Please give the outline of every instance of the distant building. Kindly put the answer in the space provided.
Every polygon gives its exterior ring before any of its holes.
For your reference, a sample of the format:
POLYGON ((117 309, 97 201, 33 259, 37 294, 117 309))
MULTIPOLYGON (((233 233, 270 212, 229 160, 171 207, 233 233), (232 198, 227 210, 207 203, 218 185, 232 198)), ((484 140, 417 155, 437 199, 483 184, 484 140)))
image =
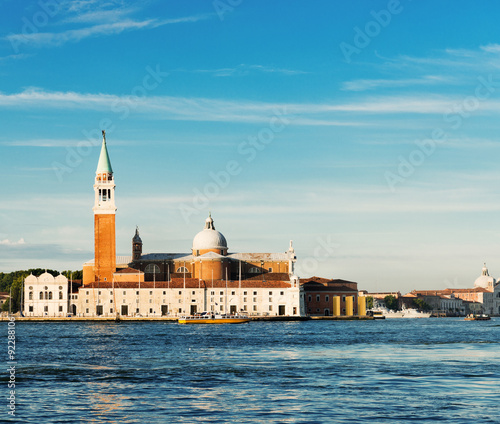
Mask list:
POLYGON ((495 315, 500 315, 500 285, 494 278, 490 276, 486 264, 484 264, 481 275, 475 280, 473 288, 449 288, 441 290, 414 290, 409 293, 418 296, 422 298, 434 308, 444 311, 459 310, 462 314, 472 312, 477 312, 495 315), (461 305, 459 300, 462 301, 461 305))
POLYGON ((358 315, 358 294, 357 283, 339 279, 328 279, 317 277, 312 277, 307 279, 301 279, 300 283, 303 288, 305 297, 305 306, 307 315, 313 316, 350 315, 358 315))

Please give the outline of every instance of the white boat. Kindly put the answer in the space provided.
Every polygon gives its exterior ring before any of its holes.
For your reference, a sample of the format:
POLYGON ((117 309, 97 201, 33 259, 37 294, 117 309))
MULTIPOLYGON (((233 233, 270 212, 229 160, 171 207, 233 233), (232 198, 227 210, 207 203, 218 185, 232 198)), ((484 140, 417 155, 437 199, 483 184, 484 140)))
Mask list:
POLYGON ((250 317, 243 315, 215 314, 208 312, 203 312, 203 313, 192 316, 179 317, 178 322, 180 324, 237 324, 246 323, 250 322, 250 317))
POLYGON ((380 311, 385 318, 430 318, 432 312, 423 312, 412 308, 408 309, 404 308, 403 310, 399 311, 394 311, 383 307, 373 309, 374 313, 380 311))

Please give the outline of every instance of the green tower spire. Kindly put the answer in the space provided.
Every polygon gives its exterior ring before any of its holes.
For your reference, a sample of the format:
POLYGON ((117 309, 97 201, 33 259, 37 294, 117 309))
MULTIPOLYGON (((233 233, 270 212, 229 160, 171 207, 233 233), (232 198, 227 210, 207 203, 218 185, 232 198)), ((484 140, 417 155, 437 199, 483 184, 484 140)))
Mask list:
POLYGON ((104 172, 113 173, 112 168, 107 149, 105 132, 103 129, 102 133, 103 137, 103 141, 96 173, 102 173, 104 172))

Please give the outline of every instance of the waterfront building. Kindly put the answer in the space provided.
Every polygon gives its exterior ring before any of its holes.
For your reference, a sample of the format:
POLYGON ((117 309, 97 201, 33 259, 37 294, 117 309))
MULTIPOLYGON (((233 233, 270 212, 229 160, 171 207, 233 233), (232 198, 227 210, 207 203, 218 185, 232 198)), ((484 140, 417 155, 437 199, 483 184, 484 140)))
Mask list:
POLYGON ((255 315, 280 315, 299 316, 304 314, 304 294, 299 279, 294 273, 294 265, 297 259, 291 241, 287 251, 280 253, 233 253, 229 251, 226 237, 216 229, 211 213, 207 218, 203 229, 195 236, 189 253, 153 253, 143 254, 143 243, 137 227, 132 240, 132 251, 130 256, 116 256, 115 237, 115 181, 103 131, 103 140, 94 183, 95 198, 94 203, 94 238, 95 250, 94 259, 83 264, 83 286, 72 296, 70 310, 80 316, 111 316, 115 315, 136 316, 174 316, 206 311, 229 313, 242 312, 255 315))
MULTIPOLYGON (((449 288, 441 290, 413 290, 411 293, 421 297, 428 303, 432 303, 431 296, 440 298, 442 300, 447 299, 462 300, 463 304, 457 307, 465 313, 484 313, 494 315, 500 315, 500 284, 490 275, 485 263, 484 265, 481 274, 475 281, 473 288, 449 288)), ((446 304, 440 303, 439 309, 446 309, 446 304)))
POLYGON ((307 315, 314 316, 347 316, 358 315, 358 292, 357 283, 339 279, 327 279, 314 276, 306 279, 301 279, 300 283, 304 290, 305 306, 307 315))
POLYGON ((37 277, 32 274, 25 278, 24 285, 24 312, 25 316, 43 317, 63 317, 67 315, 68 311, 68 279, 63 275, 59 275, 55 277, 51 274, 46 272, 37 277))

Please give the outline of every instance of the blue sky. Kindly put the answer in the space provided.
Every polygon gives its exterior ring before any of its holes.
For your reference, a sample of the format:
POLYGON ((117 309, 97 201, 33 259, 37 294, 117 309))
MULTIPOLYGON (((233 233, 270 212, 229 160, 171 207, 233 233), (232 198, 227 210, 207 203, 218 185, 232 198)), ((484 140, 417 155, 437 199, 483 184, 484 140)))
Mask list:
POLYGON ((0 271, 37 267, 80 269, 83 262, 93 257, 93 180, 99 154, 101 129, 107 129, 108 146, 117 185, 117 253, 130 254, 135 225, 139 225, 145 252, 188 252, 209 210, 232 251, 284 251, 294 239, 300 276, 316 275, 354 280, 367 290, 402 290, 471 286, 486 261, 493 276, 500 277, 499 194, 500 29, 496 20, 500 7, 495 1, 289 1, 118 1, 68 0, 24 1, 0 1, 0 135, 2 190, 0 209, 0 271))

